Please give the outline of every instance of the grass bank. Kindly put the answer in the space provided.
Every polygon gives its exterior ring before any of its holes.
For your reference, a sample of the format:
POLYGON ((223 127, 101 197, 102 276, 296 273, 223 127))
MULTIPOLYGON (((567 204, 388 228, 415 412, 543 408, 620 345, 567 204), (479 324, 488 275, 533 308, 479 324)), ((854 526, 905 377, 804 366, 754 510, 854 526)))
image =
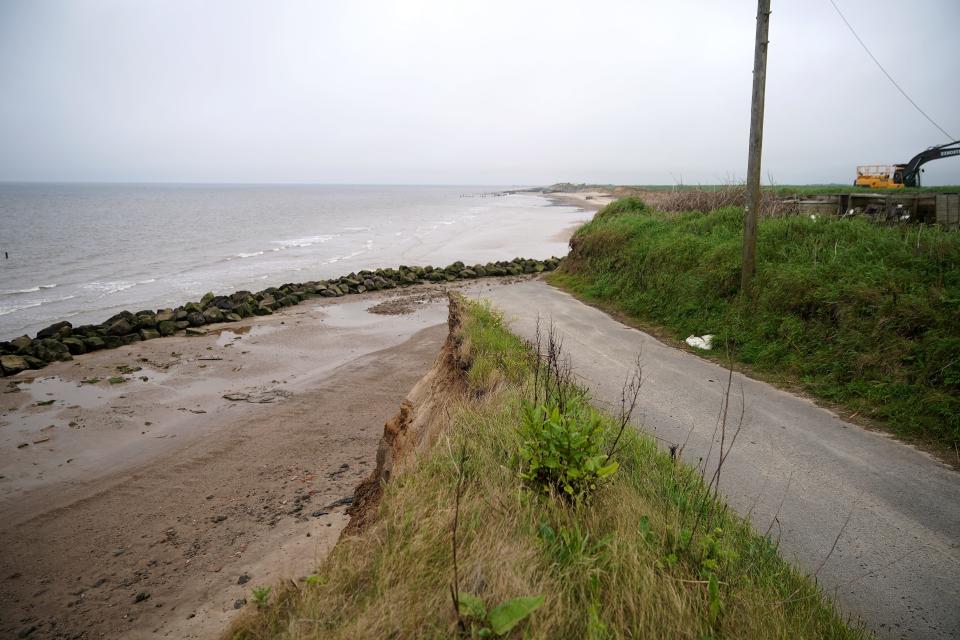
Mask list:
POLYGON ((676 339, 713 333, 721 355, 728 354, 773 381, 798 385, 819 399, 876 420, 894 433, 951 452, 960 441, 960 235, 925 226, 881 226, 862 219, 817 219, 801 216, 761 220, 758 233, 758 268, 754 292, 744 299, 738 295, 743 209, 733 207, 710 212, 663 213, 647 210, 637 198, 614 202, 574 235, 571 254, 551 282, 649 325, 660 327, 676 339))
POLYGON ((445 404, 450 421, 439 436, 385 486, 375 518, 357 534, 345 537, 307 580, 275 587, 228 632, 228 638, 432 638, 504 636, 530 638, 861 638, 866 632, 848 626, 811 582, 782 560, 771 543, 720 504, 695 470, 658 451, 653 441, 631 429, 624 431, 611 457, 621 423, 592 409, 582 392, 546 369, 557 359, 535 360, 527 347, 504 329, 498 315, 482 305, 466 304, 462 324, 452 335, 463 390, 445 404), (460 607, 454 609, 452 592, 459 592, 460 607))

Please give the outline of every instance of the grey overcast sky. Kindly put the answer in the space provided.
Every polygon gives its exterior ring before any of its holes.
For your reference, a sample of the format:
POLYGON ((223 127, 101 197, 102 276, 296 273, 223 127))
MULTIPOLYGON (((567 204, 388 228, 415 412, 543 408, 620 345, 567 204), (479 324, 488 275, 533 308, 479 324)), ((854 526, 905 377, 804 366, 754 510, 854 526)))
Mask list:
MULTIPOLYGON (((0 0, 0 180, 381 183, 536 184, 564 181, 645 184, 722 182, 744 178, 756 4, 754 0, 695 1, 359 0, 268 1, 214 0, 0 0)), ((763 177, 778 183, 852 182, 856 164, 901 162, 946 138, 910 106, 867 57, 826 0, 772 0, 763 177)), ((911 96, 950 133, 960 138, 960 0, 835 0, 867 44, 911 96)), ((960 157, 928 163, 924 184, 960 184, 960 157)))

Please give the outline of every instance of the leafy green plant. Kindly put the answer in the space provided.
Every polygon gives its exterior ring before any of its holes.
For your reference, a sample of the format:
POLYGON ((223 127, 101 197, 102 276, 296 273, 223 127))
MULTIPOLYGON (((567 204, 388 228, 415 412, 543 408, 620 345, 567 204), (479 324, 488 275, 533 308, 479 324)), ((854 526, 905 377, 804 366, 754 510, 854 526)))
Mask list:
POLYGON ((724 531, 720 528, 715 528, 714 530, 700 537, 701 553, 700 560, 701 570, 705 575, 720 572, 725 564, 737 559, 737 555, 735 551, 726 544, 724 540, 724 531))
POLYGON ((555 490, 571 497, 579 497, 596 490, 600 482, 618 470, 619 466, 603 449, 606 433, 600 414, 578 404, 567 406, 563 412, 558 403, 548 399, 546 404, 534 405, 525 401, 521 407, 522 417, 520 429, 522 443, 519 453, 521 477, 544 491, 555 490))
POLYGON ((545 600, 544 596, 528 596, 513 598, 498 605, 488 612, 484 603, 479 597, 466 592, 459 592, 459 614, 471 622, 471 629, 479 637, 503 636, 543 604, 545 600))
POLYGON ((267 586, 252 587, 252 594, 255 604, 259 607, 265 607, 268 603, 271 587, 267 586))

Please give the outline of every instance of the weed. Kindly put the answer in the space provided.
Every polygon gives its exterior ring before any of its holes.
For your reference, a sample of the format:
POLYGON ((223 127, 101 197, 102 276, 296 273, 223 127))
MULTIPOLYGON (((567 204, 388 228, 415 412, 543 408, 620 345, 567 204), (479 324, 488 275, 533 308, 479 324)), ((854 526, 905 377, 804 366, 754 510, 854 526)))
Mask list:
POLYGON ((459 595, 459 611, 462 616, 471 622, 471 635, 475 634, 480 637, 489 637, 493 635, 502 636, 506 634, 543 604, 546 599, 542 596, 522 597, 512 598, 494 607, 488 612, 484 603, 480 598, 462 591, 459 595))
POLYGON ((263 607, 267 606, 272 588, 269 586, 258 586, 251 589, 254 602, 258 607, 263 607))
POLYGON ((603 449, 607 440, 604 420, 590 407, 578 406, 568 407, 566 412, 562 412, 558 403, 551 401, 546 404, 535 406, 526 401, 522 405, 522 417, 520 431, 523 442, 519 452, 520 476, 544 491, 558 491, 574 498, 582 497, 596 490, 599 483, 616 471, 620 465, 615 461, 611 462, 603 449))
POLYGON ((125 383, 128 380, 122 376, 113 376, 109 378, 108 377, 107 382, 112 385, 125 383))

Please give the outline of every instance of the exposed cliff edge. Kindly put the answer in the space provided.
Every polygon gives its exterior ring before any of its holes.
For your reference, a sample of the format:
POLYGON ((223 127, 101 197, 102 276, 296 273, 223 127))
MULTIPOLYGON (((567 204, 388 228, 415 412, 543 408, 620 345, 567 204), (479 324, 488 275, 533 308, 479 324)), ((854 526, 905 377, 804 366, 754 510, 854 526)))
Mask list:
POLYGON ((462 325, 464 310, 462 297, 452 292, 449 296, 448 336, 430 371, 414 386, 401 403, 398 413, 385 423, 378 449, 375 469, 355 490, 353 502, 347 513, 352 517, 344 533, 350 534, 361 531, 374 520, 383 492, 383 486, 403 470, 404 466, 428 449, 451 419, 450 404, 467 393, 466 373, 470 364, 467 352, 463 347, 462 325))

